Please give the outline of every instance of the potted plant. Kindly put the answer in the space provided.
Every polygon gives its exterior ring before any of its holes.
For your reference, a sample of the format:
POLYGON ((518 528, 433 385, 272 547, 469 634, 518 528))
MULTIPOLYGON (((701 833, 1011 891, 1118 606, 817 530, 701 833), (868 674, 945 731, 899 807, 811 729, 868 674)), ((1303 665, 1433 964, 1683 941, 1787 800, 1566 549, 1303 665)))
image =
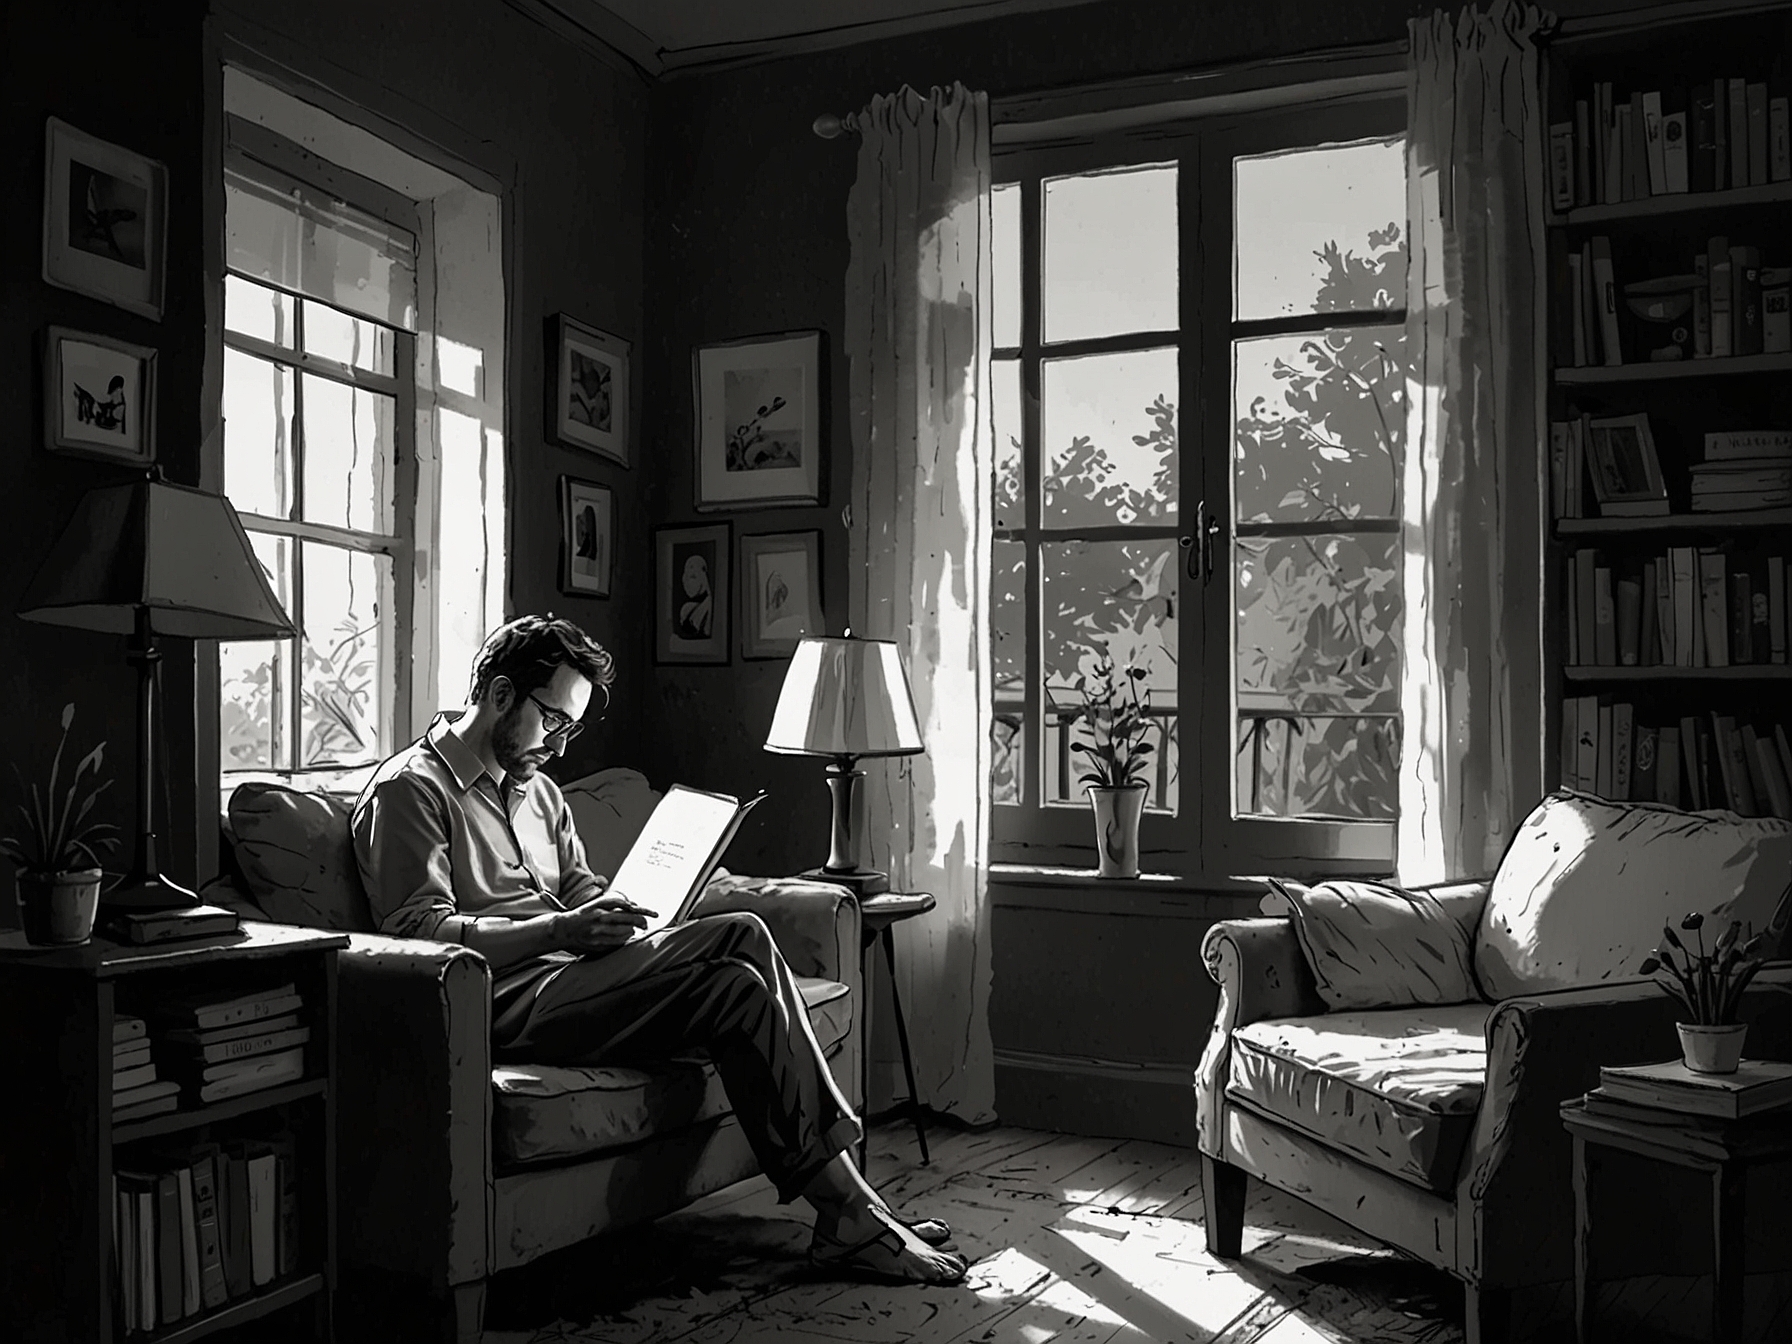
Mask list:
POLYGON ((1139 872, 1139 827, 1148 787, 1144 776, 1155 746, 1144 739, 1157 724, 1150 714, 1150 691, 1142 687, 1147 675, 1146 670, 1128 663, 1117 682, 1112 658, 1103 655, 1091 676, 1083 678, 1080 690, 1083 705, 1068 716, 1066 729, 1079 722, 1087 723, 1092 741, 1072 743, 1071 751, 1087 757, 1079 782, 1086 786, 1096 821, 1099 878, 1137 877, 1139 872))
POLYGON ((1683 1004, 1690 1020, 1677 1023, 1684 1063, 1691 1071, 1713 1074, 1735 1073, 1739 1065, 1747 1025, 1737 1017, 1743 993, 1771 951, 1770 940, 1777 939, 1780 922, 1777 918, 1759 933, 1749 937, 1740 921, 1733 921, 1708 952, 1702 934, 1703 915, 1694 912, 1681 919, 1681 929, 1694 934, 1697 950, 1687 947, 1671 926, 1664 926, 1664 942, 1641 964, 1640 973, 1658 977, 1655 982, 1683 1004))
POLYGON ((112 781, 99 778, 106 744, 102 742, 78 762, 63 794, 60 769, 74 715, 72 702, 61 712, 62 733, 44 789, 26 783, 14 765, 24 797, 17 806, 24 823, 21 830, 0 838, 0 847, 16 864, 21 923, 28 942, 39 945, 83 944, 91 938, 102 877, 99 855, 117 845, 115 825, 90 819, 95 803, 112 781))

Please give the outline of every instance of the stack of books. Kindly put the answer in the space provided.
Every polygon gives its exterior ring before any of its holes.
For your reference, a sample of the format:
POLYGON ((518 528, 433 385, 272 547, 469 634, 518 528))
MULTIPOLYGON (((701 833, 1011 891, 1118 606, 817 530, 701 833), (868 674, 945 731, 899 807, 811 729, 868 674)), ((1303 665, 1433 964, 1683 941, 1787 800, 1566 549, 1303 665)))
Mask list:
POLYGON ((1689 1069, 1681 1060, 1646 1065, 1601 1067, 1600 1085, 1585 1096, 1589 1114, 1605 1114, 1620 1118, 1659 1119, 1662 1111, 1720 1121, 1731 1121, 1774 1112, 1792 1111, 1792 1064, 1744 1059, 1734 1074, 1703 1074, 1689 1069))
POLYGON ((217 1309, 296 1271, 300 1258, 294 1137, 284 1132, 270 1138, 199 1144, 142 1155, 143 1161, 126 1161, 113 1176, 114 1248, 120 1270, 120 1311, 125 1334, 147 1333, 217 1309))
POLYGON ((303 1000, 291 982, 231 997, 164 1002, 155 1009, 167 1072, 185 1088, 192 1104, 205 1104, 299 1080, 305 1075, 305 1045, 311 1034, 302 1017, 303 1000))
POLYGON ((1691 508, 1698 512, 1730 512, 1792 504, 1792 431, 1766 431, 1749 433, 1709 433, 1705 435, 1705 462, 1691 466, 1691 508))
POLYGON ((113 1030, 112 1116, 114 1123, 141 1118, 177 1109, 179 1084, 171 1079, 158 1078, 144 1018, 120 1014, 115 1016, 113 1030))

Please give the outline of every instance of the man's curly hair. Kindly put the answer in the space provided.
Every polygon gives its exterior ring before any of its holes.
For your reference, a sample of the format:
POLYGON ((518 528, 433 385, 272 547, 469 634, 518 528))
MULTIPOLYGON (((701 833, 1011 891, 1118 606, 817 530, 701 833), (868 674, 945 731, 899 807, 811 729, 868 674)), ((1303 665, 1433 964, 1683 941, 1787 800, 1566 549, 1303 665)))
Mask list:
POLYGON ((525 615, 499 626, 486 640, 473 664, 469 702, 480 703, 496 677, 508 678, 520 698, 545 687, 559 667, 570 667, 604 692, 606 704, 615 673, 613 656, 572 622, 550 615, 525 615))

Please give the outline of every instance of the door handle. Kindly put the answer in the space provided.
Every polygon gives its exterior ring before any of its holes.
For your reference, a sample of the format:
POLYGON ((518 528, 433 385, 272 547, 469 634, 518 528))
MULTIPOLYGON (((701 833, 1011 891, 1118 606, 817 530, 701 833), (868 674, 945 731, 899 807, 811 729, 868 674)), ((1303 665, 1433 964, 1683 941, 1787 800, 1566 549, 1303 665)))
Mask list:
POLYGON ((1204 586, 1212 580, 1214 568, 1213 550, 1214 540, 1220 533, 1220 523, 1203 500, 1197 507, 1196 527, 1194 536, 1185 536, 1178 539, 1178 546, 1186 552, 1185 572, 1188 579, 1200 579, 1204 586))

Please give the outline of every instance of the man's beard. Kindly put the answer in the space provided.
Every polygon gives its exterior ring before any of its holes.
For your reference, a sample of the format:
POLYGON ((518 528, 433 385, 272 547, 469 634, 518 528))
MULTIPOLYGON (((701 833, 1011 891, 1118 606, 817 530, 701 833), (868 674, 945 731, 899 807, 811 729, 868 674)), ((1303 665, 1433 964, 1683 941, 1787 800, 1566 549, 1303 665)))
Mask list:
POLYGON ((522 746, 525 736, 522 726, 523 715, 521 709, 512 709, 501 718, 493 731, 492 742, 493 756, 509 778, 527 781, 551 754, 544 747, 526 751, 522 746))

